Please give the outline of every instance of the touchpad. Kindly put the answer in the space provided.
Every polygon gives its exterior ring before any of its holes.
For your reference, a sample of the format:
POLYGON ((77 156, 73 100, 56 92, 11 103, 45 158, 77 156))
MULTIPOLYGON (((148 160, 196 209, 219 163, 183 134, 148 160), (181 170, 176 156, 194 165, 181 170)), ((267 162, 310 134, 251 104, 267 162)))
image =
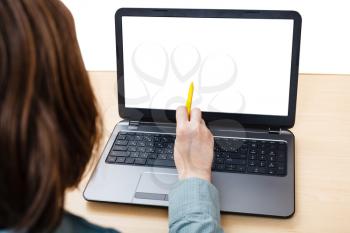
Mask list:
POLYGON ((177 174, 160 173, 150 172, 144 172, 140 177, 140 178, 134 197, 140 199, 159 200, 168 201, 168 194, 171 189, 172 189, 177 182, 178 181, 177 174))

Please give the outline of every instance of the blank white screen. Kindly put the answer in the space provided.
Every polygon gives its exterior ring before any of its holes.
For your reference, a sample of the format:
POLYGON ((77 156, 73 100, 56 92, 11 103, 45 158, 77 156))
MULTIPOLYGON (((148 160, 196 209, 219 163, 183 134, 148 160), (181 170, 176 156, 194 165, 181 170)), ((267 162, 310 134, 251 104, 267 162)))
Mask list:
POLYGON ((195 88, 192 107, 199 107, 202 111, 215 112, 288 116, 288 110, 290 73, 291 63, 293 28, 293 20, 279 19, 239 19, 205 18, 143 17, 122 17, 123 37, 125 100, 125 106, 129 108, 174 109, 179 105, 184 105, 189 85, 193 80, 195 88))

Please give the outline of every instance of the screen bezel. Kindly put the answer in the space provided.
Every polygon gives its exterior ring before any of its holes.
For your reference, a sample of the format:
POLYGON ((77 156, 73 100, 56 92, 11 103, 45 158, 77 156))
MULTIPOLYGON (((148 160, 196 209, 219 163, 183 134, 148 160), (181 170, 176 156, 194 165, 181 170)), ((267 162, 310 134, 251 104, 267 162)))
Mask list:
POLYGON ((289 95, 288 116, 263 115, 234 113, 203 112, 203 119, 208 122, 214 121, 220 119, 229 119, 237 121, 243 125, 254 125, 262 127, 272 127, 289 128, 293 127, 295 120, 299 64, 301 29, 302 20, 299 13, 295 11, 245 10, 225 10, 203 9, 176 9, 154 8, 120 8, 115 14, 116 51, 117 57, 117 73, 118 95, 118 108, 120 117, 126 119, 136 121, 153 121, 162 122, 175 121, 175 110, 143 109, 145 108, 126 108, 124 96, 124 70, 123 51, 122 18, 124 16, 164 17, 179 17, 202 18, 235 18, 258 19, 289 19, 294 20, 291 64, 290 83, 289 95))

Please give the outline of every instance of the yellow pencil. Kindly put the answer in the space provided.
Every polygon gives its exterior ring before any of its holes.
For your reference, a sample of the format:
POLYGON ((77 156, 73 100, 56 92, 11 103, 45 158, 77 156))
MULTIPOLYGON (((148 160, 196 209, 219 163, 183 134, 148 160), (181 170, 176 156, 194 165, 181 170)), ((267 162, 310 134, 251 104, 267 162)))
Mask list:
POLYGON ((191 110, 192 100, 194 88, 194 86, 193 82, 191 82, 188 92, 188 98, 187 96, 186 106, 188 114, 188 118, 190 118, 190 114, 191 110))

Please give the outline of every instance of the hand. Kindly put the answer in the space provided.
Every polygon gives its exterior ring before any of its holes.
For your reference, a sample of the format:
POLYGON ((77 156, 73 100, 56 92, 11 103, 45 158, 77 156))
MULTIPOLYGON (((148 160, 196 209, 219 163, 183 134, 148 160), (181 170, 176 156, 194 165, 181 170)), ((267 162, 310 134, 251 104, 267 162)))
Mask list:
POLYGON ((201 111, 197 108, 192 109, 190 120, 188 118, 187 109, 183 106, 177 108, 176 115, 177 126, 176 129, 176 137, 174 149, 174 158, 179 177, 180 180, 193 177, 201 178, 210 182, 211 178, 211 169, 213 158, 213 149, 214 141, 213 136, 206 126, 204 121, 201 116, 201 111))

